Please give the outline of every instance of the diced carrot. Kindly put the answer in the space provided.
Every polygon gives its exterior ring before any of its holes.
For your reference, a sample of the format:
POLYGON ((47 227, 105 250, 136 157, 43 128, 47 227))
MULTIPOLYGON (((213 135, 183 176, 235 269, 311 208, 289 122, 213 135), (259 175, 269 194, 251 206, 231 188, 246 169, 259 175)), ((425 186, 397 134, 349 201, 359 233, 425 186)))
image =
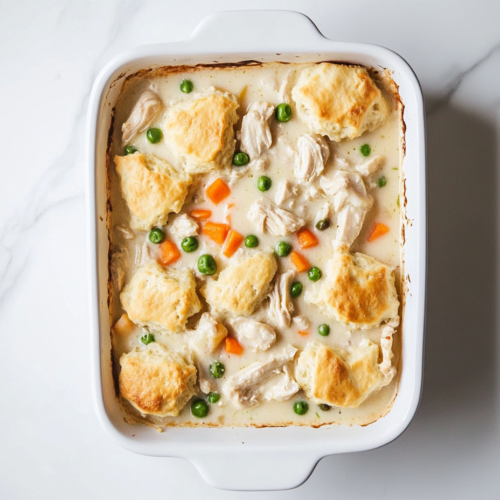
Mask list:
POLYGON ((316 246, 319 242, 317 238, 308 228, 303 228, 298 231, 297 235, 300 247, 304 249, 310 248, 316 246))
POLYGON ((177 261, 181 256, 181 255, 175 243, 169 240, 165 240, 159 247, 161 253, 160 254, 160 262, 164 265, 168 265, 177 261))
POLYGON ((244 238, 241 234, 233 230, 230 230, 227 236, 224 247, 223 251, 223 255, 229 258, 235 253, 242 242, 243 242, 244 238))
POLYGON ((311 266, 307 259, 296 251, 292 250, 290 254, 290 258, 292 262, 300 273, 308 270, 311 266))
POLYGON ((306 331, 299 331, 301 330, 298 331, 299 335, 304 336, 306 336, 310 333, 306 331))
POLYGON ((368 239, 368 242, 372 242, 376 239, 385 234, 389 232, 389 227, 384 224, 380 223, 376 223, 368 239))
POLYGON ((217 178, 206 190, 206 194, 213 203, 217 205, 227 197, 231 193, 230 189, 227 185, 221 178, 217 178))
POLYGON ((238 341, 234 338, 230 337, 226 337, 225 342, 225 349, 227 353, 233 354, 240 355, 243 353, 244 349, 238 341))
POLYGON ((220 245, 224 244, 226 238, 229 230, 228 224, 211 222, 210 221, 205 224, 202 230, 203 234, 207 235, 211 239, 216 243, 220 245))
POLYGON ((115 324, 113 328, 114 332, 120 335, 127 335, 131 333, 135 328, 135 324, 131 321, 125 312, 115 324))
POLYGON ((212 213, 212 211, 205 209, 195 209, 190 212, 190 215, 194 218, 200 220, 207 220, 211 217, 212 213))

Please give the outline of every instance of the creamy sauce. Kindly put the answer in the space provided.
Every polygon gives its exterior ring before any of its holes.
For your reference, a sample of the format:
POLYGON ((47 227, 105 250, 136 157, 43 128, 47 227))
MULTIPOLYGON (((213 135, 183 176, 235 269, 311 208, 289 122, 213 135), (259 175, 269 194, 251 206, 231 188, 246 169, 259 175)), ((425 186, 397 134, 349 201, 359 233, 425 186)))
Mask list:
MULTIPOLYGON (((287 200, 281 207, 305 219, 320 241, 317 247, 301 251, 295 234, 284 237, 258 234, 255 225, 246 218, 250 205, 263 196, 273 201, 280 181, 288 178, 294 185, 292 148, 296 146, 297 137, 309 131, 294 112, 292 119, 285 124, 269 119, 274 144, 265 156, 269 159, 269 167, 263 172, 250 171, 238 179, 231 180, 230 171, 199 176, 180 214, 171 214, 164 229, 168 239, 173 239, 180 250, 180 242, 168 232, 176 216, 203 207, 212 211, 211 221, 230 223, 231 228, 243 235, 256 234, 259 239, 259 249, 274 248, 279 241, 287 241, 313 264, 323 270, 331 257, 336 230, 334 212, 330 211, 331 227, 323 232, 314 230, 317 212, 327 200, 324 196, 310 202, 306 196, 306 186, 300 186, 300 193, 291 206, 287 200), (216 207, 205 196, 205 188, 217 177, 224 178, 231 188, 231 195, 216 207), (256 188, 259 175, 271 177, 273 187, 263 194, 256 188)), ((394 268, 399 293, 400 240, 399 181, 401 122, 399 109, 395 109, 383 126, 354 140, 335 143, 329 141, 330 155, 323 174, 330 178, 340 166, 337 157, 349 162, 349 172, 368 159, 360 154, 360 145, 369 144, 372 151, 370 158, 382 154, 386 160, 381 170, 364 181, 375 202, 365 220, 363 229, 350 250, 365 253, 394 268), (382 222, 390 228, 389 233, 371 243, 366 241, 375 222, 382 222), (388 183, 380 189, 376 184, 376 180, 384 175, 388 183)), ((184 78, 193 81, 196 92, 211 86, 235 95, 239 102, 237 130, 249 104, 261 100, 277 105, 281 102, 278 90, 283 79, 291 69, 295 73, 292 84, 306 65, 269 64, 259 67, 212 68, 196 69, 150 80, 134 79, 128 82, 117 106, 113 141, 115 154, 122 155, 121 127, 142 92, 151 87, 161 98, 166 108, 187 97, 178 88, 184 78)), ((218 404, 211 404, 208 416, 202 420, 192 417, 189 402, 178 417, 145 417, 158 426, 173 425, 275 426, 289 425, 368 424, 385 415, 396 392, 398 377, 355 409, 334 408, 322 412, 316 404, 309 402, 309 412, 302 417, 293 412, 293 402, 308 400, 301 391, 286 402, 266 402, 252 409, 237 409, 222 395, 218 404)), ((357 345, 364 337, 380 344, 381 327, 365 331, 349 328, 322 315, 317 307, 304 303, 305 292, 312 284, 305 273, 298 273, 293 281, 299 281, 305 286, 301 296, 294 300, 293 316, 304 315, 310 322, 307 336, 300 336, 294 322, 290 328, 276 328, 277 342, 266 352, 255 353, 248 349, 240 356, 227 354, 221 345, 215 354, 202 360, 206 366, 214 360, 220 360, 226 367, 225 376, 215 381, 219 394, 227 376, 257 360, 263 360, 289 343, 301 350, 311 339, 337 348, 357 345), (323 322, 331 326, 330 336, 322 337, 316 331, 323 322)), ((113 252, 123 251, 124 284, 130 280, 139 262, 143 246, 147 245, 153 257, 158 254, 158 246, 148 242, 148 232, 136 231, 134 239, 127 239, 117 226, 129 227, 129 212, 120 193, 119 180, 112 162, 109 166, 111 213, 111 239, 113 252)), ((219 273, 231 260, 223 256, 220 247, 202 234, 198 234, 199 249, 191 254, 181 251, 182 257, 172 266, 193 268, 199 287, 207 280, 195 269, 199 255, 209 253, 216 258, 219 273)), ((135 331, 124 338, 114 335, 114 353, 115 369, 119 370, 119 359, 122 353, 145 346, 139 340, 144 331, 138 326, 135 331)), ((175 160, 165 140, 151 145, 142 132, 132 142, 141 153, 151 153, 174 164, 175 160)), ((172 349, 185 349, 185 333, 165 335, 154 332, 157 341, 172 349)), ((113 324, 123 312, 118 299, 116 284, 113 291, 113 324)), ((393 365, 399 366, 401 340, 399 333, 394 336, 393 365)), ((251 317, 267 324, 267 300, 251 317)), ((294 267, 288 258, 278 258, 278 274, 294 267)), ((164 115, 163 111, 150 126, 162 128, 164 115)), ((188 326, 194 329, 200 314, 190 319, 188 326)), ((307 185, 319 188, 319 179, 307 185)), ((139 415, 129 404, 125 403, 132 414, 139 415)), ((231 326, 221 318, 231 334, 231 326)))

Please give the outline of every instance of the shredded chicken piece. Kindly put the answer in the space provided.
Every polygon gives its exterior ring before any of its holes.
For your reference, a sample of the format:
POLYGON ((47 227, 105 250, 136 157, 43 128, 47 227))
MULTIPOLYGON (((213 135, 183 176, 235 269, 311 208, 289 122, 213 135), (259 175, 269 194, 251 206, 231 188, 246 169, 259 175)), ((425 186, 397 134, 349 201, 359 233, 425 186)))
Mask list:
POLYGON ((337 214, 337 233, 335 241, 335 246, 346 245, 350 247, 360 232, 367 212, 369 211, 373 204, 373 198, 368 194, 363 180, 359 174, 342 171, 337 171, 332 178, 327 178, 323 176, 320 179, 320 185, 325 194, 333 197, 333 208, 337 214))
POLYGON ((340 156, 335 155, 334 161, 334 165, 338 168, 342 170, 346 170, 350 168, 350 164, 349 161, 344 158, 338 157, 340 156))
POLYGON ((295 275, 295 271, 291 269, 286 272, 277 276, 274 287, 269 296, 270 301, 269 306, 269 316, 271 317, 278 327, 289 327, 291 324, 291 314, 294 308, 290 296, 290 284, 295 275))
POLYGON ((122 142, 124 146, 126 144, 139 133, 146 129, 158 113, 162 107, 162 102, 157 94, 151 90, 146 90, 141 96, 133 108, 128 120, 122 125, 122 142))
POLYGON ((274 106, 264 101, 259 101, 251 104, 246 115, 242 118, 241 133, 241 149, 247 153, 251 159, 256 159, 262 155, 272 145, 272 137, 268 122, 274 111, 274 106))
POLYGON ((141 266, 146 263, 152 260, 151 249, 147 241, 144 241, 142 245, 136 245, 135 249, 136 249, 134 262, 137 266, 141 266))
POLYGON ((325 202, 317 213, 316 216, 315 223, 316 223, 321 220, 327 219, 329 218, 330 208, 329 202, 325 202))
POLYGON ((295 159, 294 168, 294 176, 301 182, 310 182, 318 177, 323 171, 329 156, 329 149, 327 143, 321 136, 306 134, 297 139, 297 149, 298 153, 295 159))
POLYGON ((261 198, 252 204, 247 215, 248 219, 257 225, 258 230, 263 233, 266 231, 275 236, 284 236, 295 232, 305 225, 305 221, 301 218, 286 210, 280 208, 266 198, 261 198))
POLYGON ((268 350, 276 341, 276 334, 272 328, 264 323, 241 317, 231 320, 231 325, 238 340, 246 347, 255 352, 268 350))
POLYGON ((189 236, 194 236, 198 234, 199 228, 198 223, 193 219, 186 214, 182 214, 176 218, 170 228, 170 232, 174 237, 178 239, 182 239, 189 236))
POLYGON ((132 239, 135 237, 135 233, 129 228, 121 225, 117 225, 119 226, 116 226, 116 229, 120 231, 125 239, 132 239))
POLYGON ((291 102, 291 92, 292 86, 291 81, 295 71, 291 70, 287 72, 287 73, 279 89, 279 96, 280 102, 290 104, 291 102))
POLYGON ((309 201, 317 200, 321 198, 322 197, 322 193, 316 187, 312 186, 311 186, 307 189, 306 194, 306 196, 309 201))
POLYGON ((286 180, 282 180, 278 185, 275 196, 275 203, 279 205, 283 203, 287 200, 293 198, 297 196, 299 192, 299 187, 286 180))
POLYGON ((382 329, 381 340, 381 344, 380 342, 383 358, 382 362, 379 366, 382 373, 387 376, 389 375, 390 377, 394 376, 396 371, 395 367, 392 367, 392 361, 393 355, 392 350, 393 338, 393 334, 395 333, 400 321, 398 316, 388 322, 382 329))
POLYGON ((111 272, 113 280, 118 291, 120 291, 123 287, 125 276, 125 271, 124 262, 126 262, 128 258, 128 251, 126 247, 120 246, 118 251, 113 253, 111 259, 111 272))
POLYGON ((193 350, 202 355, 213 354, 220 343, 227 335, 227 330, 224 325, 216 320, 210 313, 203 313, 200 319, 196 330, 190 332, 189 339, 189 344, 193 350))
POLYGON ((261 384, 275 375, 275 371, 280 369, 286 364, 292 361, 297 351, 295 347, 288 345, 280 352, 271 356, 265 361, 255 362, 229 377, 223 386, 222 390, 225 396, 240 408, 257 406, 260 402, 259 388, 261 384))
POLYGON ((289 364, 283 366, 283 373, 278 377, 276 382, 271 387, 265 391, 263 398, 267 401, 287 401, 301 389, 293 377, 290 366, 289 364))
POLYGON ((301 330, 306 330, 309 328, 310 324, 309 320, 303 315, 299 315, 294 317, 293 316, 292 322, 301 330))
POLYGON ((355 167, 358 172, 363 176, 371 175, 375 173, 380 169, 383 164, 385 160, 384 156, 378 155, 369 160, 362 164, 355 167))

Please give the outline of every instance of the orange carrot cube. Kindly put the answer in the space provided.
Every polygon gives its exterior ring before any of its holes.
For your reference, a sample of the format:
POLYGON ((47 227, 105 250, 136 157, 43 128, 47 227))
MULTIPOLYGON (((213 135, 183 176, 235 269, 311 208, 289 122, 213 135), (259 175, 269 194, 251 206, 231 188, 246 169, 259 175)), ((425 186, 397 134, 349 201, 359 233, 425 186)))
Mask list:
POLYGON ((226 352, 231 354, 240 355, 243 353, 244 349, 238 341, 234 338, 230 337, 226 337, 225 342, 225 348, 226 352))
POLYGON ((307 228, 303 228, 298 231, 297 235, 300 247, 304 249, 310 248, 318 245, 319 242, 316 236, 307 228))
POLYGON ((206 235, 216 243, 220 245, 224 244, 229 230, 228 224, 211 222, 209 220, 202 229, 202 233, 206 235))
POLYGON ((204 209, 195 209, 190 212, 191 216, 196 219, 201 220, 207 220, 211 217, 212 213, 210 210, 204 209))
POLYGON ((216 205, 217 205, 227 197, 228 197, 231 192, 229 187, 227 185, 221 178, 217 178, 206 190, 206 193, 209 199, 216 205))
POLYGON ((376 223, 369 237, 368 238, 368 242, 372 242, 376 239, 380 237, 389 232, 389 227, 384 224, 380 223, 376 223))
POLYGON ((290 254, 290 258, 292 262, 300 273, 308 270, 311 266, 308 260, 303 256, 297 252, 293 250, 292 250, 290 254))
POLYGON ((234 230, 230 230, 227 236, 224 247, 223 251, 223 255, 229 258, 235 253, 245 238, 240 234, 234 230))
POLYGON ((160 262, 164 265, 168 265, 173 263, 177 261, 181 256, 181 255, 175 243, 169 240, 165 240, 159 247, 160 251, 160 262))

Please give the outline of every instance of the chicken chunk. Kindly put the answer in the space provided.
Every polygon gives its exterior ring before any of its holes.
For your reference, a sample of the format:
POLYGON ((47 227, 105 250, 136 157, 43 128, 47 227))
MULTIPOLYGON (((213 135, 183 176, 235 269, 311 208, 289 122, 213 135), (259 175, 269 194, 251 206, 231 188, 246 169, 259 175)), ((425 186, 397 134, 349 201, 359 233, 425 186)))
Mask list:
POLYGON ((321 177, 320 181, 320 185, 325 194, 333 197, 333 208, 337 215, 337 234, 334 244, 337 246, 345 245, 350 247, 360 232, 366 215, 373 205, 373 198, 368 194, 363 180, 359 174, 342 171, 337 171, 332 178, 321 177))
POLYGON ((295 232, 305 225, 305 221, 292 213, 278 207, 273 203, 265 198, 261 198, 252 204, 247 215, 248 219, 257 225, 257 229, 262 233, 266 231, 275 236, 284 236, 295 232))
POLYGON ((290 297, 290 284, 295 275, 295 271, 291 269, 286 272, 278 276, 277 276, 274 287, 269 296, 270 301, 269 306, 269 315, 278 327, 283 328, 291 326, 291 314, 293 311, 293 304, 290 297))
POLYGON ((199 229, 198 223, 193 219, 185 214, 183 214, 177 217, 170 228, 170 233, 176 238, 180 240, 186 237, 193 236, 197 236, 199 229))
POLYGON ((378 171, 384 163, 385 159, 383 156, 379 155, 374 157, 362 164, 355 167, 358 173, 364 176, 372 175, 378 171))
POLYGON ((158 95, 151 90, 146 90, 141 96, 133 108, 128 120, 122 125, 122 141, 123 145, 127 144, 130 141, 139 133, 144 131, 150 124, 162 108, 162 102, 158 95))
POLYGON ((280 205, 287 200, 293 198, 297 196, 299 192, 299 188, 287 180, 282 180, 278 185, 275 196, 275 204, 280 205))
POLYGON ((329 202, 325 202, 322 206, 318 211, 316 215, 315 222, 316 223, 321 220, 327 219, 329 218, 330 210, 330 206, 329 202))
POLYGON ((208 313, 204 313, 200 319, 196 330, 190 333, 189 342, 192 349, 202 355, 213 354, 222 340, 227 336, 227 330, 224 325, 219 322, 212 316, 208 313))
POLYGON ((274 375, 276 374, 276 370, 280 370, 283 366, 292 361, 297 351, 298 350, 289 344, 279 353, 272 355, 265 361, 261 361, 255 362, 229 377, 222 388, 224 395, 238 407, 241 408, 257 406, 260 402, 261 397, 259 393, 260 386, 274 375))
POLYGON ((255 352, 268 350, 276 341, 276 334, 272 328, 264 323, 241 317, 231 320, 231 325, 234 329, 235 335, 240 342, 246 347, 255 352))
POLYGON ((393 355, 392 350, 393 338, 393 334, 395 333, 400 321, 399 316, 397 316, 385 324, 382 329, 381 340, 381 344, 380 342, 383 358, 382 362, 379 366, 381 372, 388 376, 392 377, 395 373, 396 368, 392 366, 392 361, 393 355))
POLYGON ((329 156, 329 149, 327 143, 321 136, 306 134, 297 139, 297 149, 298 153, 295 159, 294 168, 294 176, 301 182, 310 182, 317 178, 323 171, 329 156))
POLYGON ((267 401, 287 401, 301 389, 293 377, 290 366, 289 364, 283 366, 283 372, 277 378, 276 382, 264 392, 263 399, 267 401))
POLYGON ((261 156, 264 152, 268 150, 272 143, 272 137, 268 122, 274 111, 274 106, 266 102, 259 101, 251 104, 246 115, 242 118, 241 133, 241 149, 247 153, 252 160, 256 159, 261 156))
POLYGON ((291 81, 296 71, 291 70, 287 72, 287 73, 280 86, 279 91, 279 98, 280 102, 288 104, 292 102, 291 94, 292 86, 291 81))
POLYGON ((308 329, 310 325, 310 323, 308 319, 303 315, 300 315, 293 317, 292 321, 300 330, 304 331, 308 329))

